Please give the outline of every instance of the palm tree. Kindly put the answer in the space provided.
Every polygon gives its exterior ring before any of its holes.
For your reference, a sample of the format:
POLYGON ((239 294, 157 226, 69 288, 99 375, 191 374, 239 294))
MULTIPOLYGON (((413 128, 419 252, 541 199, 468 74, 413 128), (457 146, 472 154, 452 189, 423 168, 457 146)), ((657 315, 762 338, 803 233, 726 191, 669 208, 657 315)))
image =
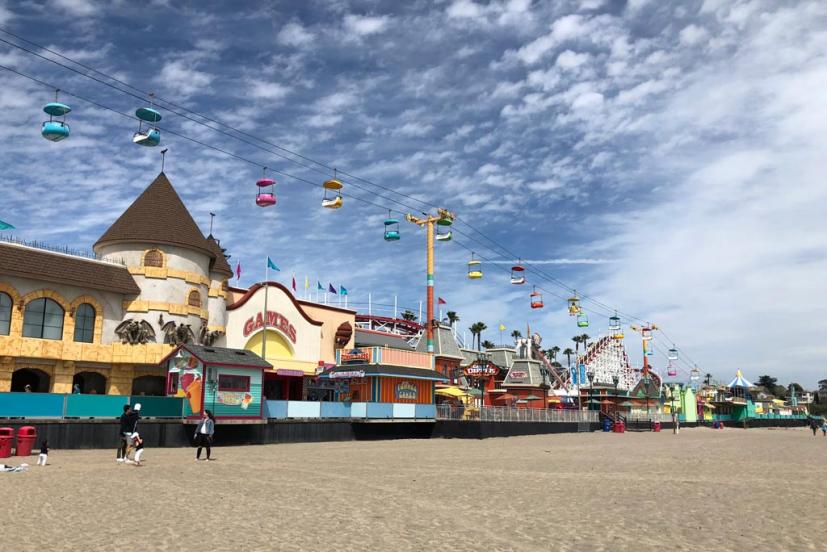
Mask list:
POLYGON ((484 340, 481 345, 481 348, 486 349, 491 349, 495 348, 495 344, 488 340, 484 340))
POLYGON ((521 338, 522 336, 521 332, 518 330, 513 330, 510 335, 514 340, 516 344, 517 340, 521 338))
POLYGON ((706 386, 711 386, 712 377, 713 377, 711 373, 707 373, 706 375, 705 373, 705 377, 704 381, 706 386))
POLYGON ((575 358, 577 359, 579 356, 579 345, 582 341, 582 336, 578 335, 579 336, 574 336, 571 340, 575 342, 576 347, 575 348, 575 358))
POLYGON ((550 356, 553 361, 557 359, 557 354, 560 353, 560 347, 555 345, 549 349, 550 356))
POLYGON ((482 322, 476 322, 469 327, 469 330, 472 334, 472 347, 473 345, 473 340, 475 337, 478 344, 478 350, 481 346, 481 333, 488 327, 482 322))
POLYGON ((562 354, 566 356, 569 369, 570 369, 571 365, 571 356, 575 354, 575 350, 574 352, 571 348, 566 348, 566 349, 562 351, 562 354))
POLYGON ((401 313, 402 320, 403 319, 407 321, 416 321, 418 317, 415 313, 407 309, 405 311, 401 313))
POLYGON ((454 311, 448 311, 447 314, 447 318, 451 327, 453 327, 454 324, 460 320, 460 318, 456 312, 454 311))
POLYGON ((585 334, 585 333, 580 336, 581 340, 584 345, 584 356, 587 352, 588 346, 588 341, 590 338, 589 334, 585 334))

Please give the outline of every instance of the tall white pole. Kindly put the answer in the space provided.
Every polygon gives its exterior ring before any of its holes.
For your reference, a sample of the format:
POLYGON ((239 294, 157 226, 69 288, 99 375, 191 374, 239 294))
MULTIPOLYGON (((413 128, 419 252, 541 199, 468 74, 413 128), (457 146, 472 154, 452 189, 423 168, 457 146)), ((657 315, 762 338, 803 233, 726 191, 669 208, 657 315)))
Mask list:
POLYGON ((267 308, 268 304, 269 276, 269 262, 266 261, 265 272, 265 296, 263 317, 264 319, 264 326, 262 330, 262 358, 266 360, 266 355, 267 333, 266 333, 268 322, 267 308))
POLYGON ((368 295, 368 303, 369 307, 368 308, 369 312, 369 316, 372 316, 372 295, 370 292, 368 295))
POLYGON ((422 318, 422 301, 420 301, 419 304, 419 309, 418 320, 421 324, 422 318))

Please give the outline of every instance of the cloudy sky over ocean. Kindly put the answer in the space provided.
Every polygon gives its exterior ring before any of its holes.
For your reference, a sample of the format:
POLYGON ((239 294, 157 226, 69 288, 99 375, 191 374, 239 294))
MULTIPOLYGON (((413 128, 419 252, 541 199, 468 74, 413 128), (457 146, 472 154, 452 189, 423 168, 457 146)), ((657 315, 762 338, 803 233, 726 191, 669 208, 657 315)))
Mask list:
MULTIPOLYGON (((3 132, 0 218, 17 226, 16 237, 87 249, 158 173, 160 148, 142 148, 130 142, 138 122, 129 119, 149 91, 179 107, 162 103, 162 146, 169 148, 165 171, 206 234, 213 211, 215 234, 242 269, 241 286, 263 278, 266 254, 283 269, 278 278, 288 285, 294 272, 302 295, 304 278, 350 289, 349 301, 365 311, 369 292, 380 314, 397 294, 399 306, 417 311, 424 292, 424 232, 403 221, 399 243, 382 241, 382 219, 446 207, 458 215, 453 242, 437 244, 436 290, 461 317, 460 329, 482 320, 490 327, 482 337, 499 343, 498 325, 541 332, 544 346, 572 346, 571 337, 582 333, 566 313, 563 299, 574 289, 589 296, 590 336, 602 334, 614 309, 662 325, 661 352, 674 341, 683 351, 682 378, 693 362, 723 381, 740 368, 750 380, 766 373, 810 387, 825 376, 827 317, 827 101, 827 3, 821 1, 717 0, 670 2, 655 0, 530 0, 185 2, 0 1, 0 23, 2 39, 79 70, 116 87, 132 86, 129 95, 0 41, 0 102, 3 132), (72 106, 70 140, 51 144, 39 136, 43 105, 53 99, 53 86, 67 91, 61 99, 72 106), (321 209, 321 185, 334 166, 345 172, 345 207, 337 211, 321 209), (253 203, 262 165, 276 170, 278 206, 262 210, 253 203), (531 262, 527 286, 509 286, 507 269, 518 256, 531 262), (481 282, 464 278, 471 250, 486 261, 481 282), (546 309, 531 311, 527 301, 533 283, 545 290, 546 309), (20 39, 47 47, 87 66, 80 67, 20 39), (39 84, 7 69, 40 79, 39 84)), ((626 331, 632 362, 640 362, 639 341, 626 331)), ((654 365, 663 371, 665 355, 655 354, 654 365)))

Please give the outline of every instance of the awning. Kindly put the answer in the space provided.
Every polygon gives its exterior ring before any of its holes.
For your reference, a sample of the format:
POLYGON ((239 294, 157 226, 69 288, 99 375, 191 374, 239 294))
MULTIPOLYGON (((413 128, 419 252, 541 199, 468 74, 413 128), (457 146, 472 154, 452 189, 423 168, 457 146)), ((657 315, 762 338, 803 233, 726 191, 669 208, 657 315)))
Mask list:
POLYGON ((436 390, 435 394, 439 396, 458 398, 468 396, 470 395, 463 390, 456 387, 448 387, 446 388, 441 388, 436 390))
POLYGON ((301 370, 289 369, 268 369, 263 371, 266 373, 275 374, 280 376, 295 377, 303 377, 305 374, 305 372, 301 370))
POLYGON ((627 400, 620 403, 619 406, 628 407, 632 407, 633 405, 633 403, 632 402, 627 400))
POLYGON ((548 398, 547 402, 552 403, 557 403, 561 402, 561 401, 560 397, 556 396, 552 396, 548 398))
POLYGON ((543 398, 535 395, 529 395, 523 398, 526 400, 539 400, 543 398))
POLYGON ((516 398, 514 395, 507 393, 501 395, 492 397, 492 401, 501 401, 508 402, 513 400, 516 398))

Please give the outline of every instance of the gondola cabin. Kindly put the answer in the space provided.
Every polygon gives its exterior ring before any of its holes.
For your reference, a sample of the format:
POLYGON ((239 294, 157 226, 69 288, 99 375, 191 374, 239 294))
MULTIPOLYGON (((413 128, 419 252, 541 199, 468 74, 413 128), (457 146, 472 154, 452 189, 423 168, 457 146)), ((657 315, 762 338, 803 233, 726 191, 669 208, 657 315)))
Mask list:
POLYGON ((256 204, 261 207, 266 207, 275 205, 277 202, 275 191, 275 180, 266 177, 258 180, 256 183, 258 189, 256 197, 256 204))
POLYGON ((675 347, 668 349, 668 353, 667 358, 670 360, 677 360, 679 357, 678 351, 675 347))
POLYGON ((525 284, 526 280, 524 273, 525 269, 521 264, 517 264, 511 267, 510 283, 513 285, 521 285, 525 284))
POLYGON ((65 117, 72 109, 67 105, 56 101, 47 104, 42 110, 49 115, 49 120, 42 123, 41 135, 46 139, 50 141, 57 142, 69 137, 70 133, 70 127, 65 121, 65 117))
POLYGON ((649 327, 643 327, 642 329, 641 327, 641 332, 642 340, 647 341, 651 340, 652 338, 652 329, 649 327))
POLYGON ((541 293, 536 291, 536 287, 530 295, 530 307, 533 309, 540 309, 544 307, 543 298, 541 293))
POLYGON ((576 316, 580 311, 580 299, 577 297, 576 292, 567 300, 568 304, 568 309, 570 316, 576 316))
POLYGON ((259 419, 263 418, 262 384, 263 372, 272 368, 271 364, 249 350, 233 349, 182 344, 160 362, 167 371, 166 395, 184 398, 182 416, 189 419, 201 418, 205 409, 211 410, 217 419, 259 419))
POLYGON ((621 329, 621 321, 619 317, 615 314, 615 315, 609 318, 609 330, 613 331, 617 331, 621 329))
POLYGON ((672 363, 670 363, 667 369, 667 375, 670 377, 676 377, 678 374, 677 369, 670 364, 672 363))
POLYGON ((452 233, 449 229, 452 225, 453 222, 451 218, 447 217, 441 217, 436 221, 437 228, 437 232, 435 238, 438 241, 450 241, 452 238, 452 233))
POLYGON ((334 178, 324 182, 323 186, 324 190, 324 194, 322 204, 323 208, 337 209, 343 206, 343 198, 341 194, 341 189, 343 188, 343 184, 338 180, 334 178))
POLYGON ((472 254, 472 259, 467 263, 468 277, 470 279, 481 279, 483 276, 481 261, 474 259, 472 254))
POLYGON ((588 317, 585 313, 581 312, 577 315, 576 321, 577 319, 577 326, 582 328, 587 327, 589 326, 589 322, 588 317))
POLYGON ((398 219, 392 218, 387 218, 384 222, 384 241, 398 241, 400 238, 399 223, 398 219))
POLYGON ((156 125, 162 118, 161 114, 156 110, 151 107, 142 107, 136 110, 135 114, 139 121, 138 131, 133 136, 133 143, 144 146, 151 147, 157 146, 160 142, 160 131, 156 125))

